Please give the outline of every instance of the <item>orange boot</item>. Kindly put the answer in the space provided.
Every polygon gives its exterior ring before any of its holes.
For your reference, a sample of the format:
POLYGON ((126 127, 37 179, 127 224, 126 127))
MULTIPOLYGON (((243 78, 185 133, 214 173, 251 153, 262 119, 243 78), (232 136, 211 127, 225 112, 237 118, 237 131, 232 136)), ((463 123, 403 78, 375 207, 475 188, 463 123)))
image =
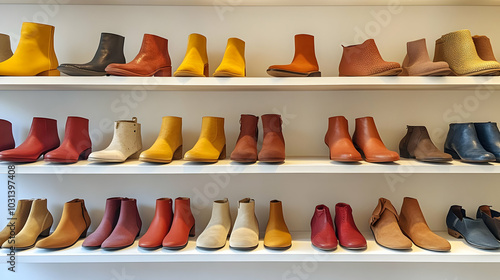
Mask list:
POLYGON ((299 34, 295 36, 295 54, 292 63, 287 65, 273 65, 268 68, 267 73, 272 76, 279 77, 320 77, 321 75, 315 53, 314 40, 314 36, 306 34, 299 34))

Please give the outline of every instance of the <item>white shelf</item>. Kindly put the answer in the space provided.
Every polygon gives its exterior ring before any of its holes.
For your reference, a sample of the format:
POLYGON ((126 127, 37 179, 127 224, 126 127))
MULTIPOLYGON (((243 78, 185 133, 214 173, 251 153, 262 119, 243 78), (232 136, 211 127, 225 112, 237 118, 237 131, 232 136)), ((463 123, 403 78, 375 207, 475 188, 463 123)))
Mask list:
MULTIPOLYGON (((500 173, 500 163, 473 164, 456 161, 441 164, 420 162, 415 160, 403 159, 393 163, 368 163, 363 161, 358 163, 342 163, 331 161, 326 158, 314 157, 290 157, 282 164, 257 163, 251 164, 242 164, 226 159, 213 164, 197 163, 180 160, 175 160, 168 164, 158 164, 146 163, 135 160, 129 160, 123 163, 93 163, 86 161, 80 161, 74 164, 61 164, 47 163, 40 160, 34 163, 16 164, 16 174, 45 175, 50 175, 54 174, 65 175, 85 174, 106 175, 112 174, 119 175, 131 174, 135 175, 162 174, 247 174, 303 174, 352 173, 368 174, 373 173, 404 174, 427 174, 431 173, 450 174, 457 173, 462 174, 466 173, 475 174, 500 173)), ((1 162, 0 167, 0 174, 6 174, 8 162, 1 162)))

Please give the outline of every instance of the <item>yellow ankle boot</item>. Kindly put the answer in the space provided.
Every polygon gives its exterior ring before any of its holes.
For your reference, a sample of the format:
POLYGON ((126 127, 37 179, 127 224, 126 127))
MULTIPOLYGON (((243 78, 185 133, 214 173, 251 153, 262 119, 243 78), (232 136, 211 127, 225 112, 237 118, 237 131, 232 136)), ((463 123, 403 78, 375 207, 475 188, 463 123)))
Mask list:
POLYGON ((168 163, 174 160, 182 159, 182 118, 170 116, 162 117, 162 126, 158 137, 152 146, 148 150, 141 152, 139 159, 141 161, 147 162, 168 163))
POLYGON ((208 71, 208 59, 206 45, 206 37, 199 34, 194 33, 189 35, 187 50, 183 61, 174 74, 175 77, 200 77, 209 76, 208 71))
POLYGON ((202 126, 200 136, 195 146, 184 155, 184 159, 189 161, 208 162, 216 162, 220 159, 224 159, 226 156, 226 147, 224 127, 224 118, 214 117, 203 117, 202 122, 202 126))
POLYGON ((228 41, 224 56, 221 63, 214 73, 214 77, 246 77, 245 54, 245 42, 237 38, 229 38, 228 41))
POLYGON ((58 63, 54 49, 54 26, 28 22, 24 22, 22 26, 21 37, 16 50, 12 57, 0 63, 0 76, 59 76, 61 72, 57 71, 58 63))

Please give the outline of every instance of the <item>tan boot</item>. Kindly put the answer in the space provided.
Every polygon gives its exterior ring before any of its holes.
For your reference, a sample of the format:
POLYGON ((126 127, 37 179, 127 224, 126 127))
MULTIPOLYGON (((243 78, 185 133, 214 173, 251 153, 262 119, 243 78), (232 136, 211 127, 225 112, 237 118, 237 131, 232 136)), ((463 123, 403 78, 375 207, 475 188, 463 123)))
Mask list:
POLYGON ((386 248, 402 250, 411 249, 413 243, 402 233, 398 223, 398 215, 396 210, 389 200, 384 198, 380 198, 377 206, 373 212, 370 221, 370 227, 378 244, 386 248))
POLYGON ((271 249, 289 249, 292 245, 292 240, 291 235, 286 225, 284 218, 282 206, 282 202, 277 200, 272 200, 270 203, 270 211, 268 223, 266 229, 264 240, 264 246, 271 249))
POLYGON ((154 144, 147 150, 141 153, 139 159, 141 161, 147 162, 168 163, 174 160, 182 159, 182 118, 170 116, 165 116, 162 120, 161 130, 154 144))
POLYGON ((5 227, 0 233, 0 244, 2 244, 10 238, 15 236, 21 231, 25 224, 28 218, 33 200, 19 200, 14 214, 11 218, 8 223, 5 227))
POLYGON ((3 34, 0 33, 0 62, 2 62, 10 58, 13 54, 11 48, 9 35, 3 34))
POLYGON ((429 57, 428 53, 425 39, 421 39, 407 43, 407 54, 404 59, 402 66, 403 70, 400 76, 445 76, 450 74, 451 70, 446 62, 442 61, 436 62, 432 62, 429 57))

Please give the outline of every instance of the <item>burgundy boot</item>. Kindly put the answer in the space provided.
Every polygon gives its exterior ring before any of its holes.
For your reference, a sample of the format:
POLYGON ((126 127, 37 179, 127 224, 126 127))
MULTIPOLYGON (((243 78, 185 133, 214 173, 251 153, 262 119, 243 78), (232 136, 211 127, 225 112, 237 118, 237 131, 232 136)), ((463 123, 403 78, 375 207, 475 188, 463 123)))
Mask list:
POLYGON ((48 153, 44 156, 44 160, 49 162, 66 163, 74 163, 81 159, 86 160, 91 152, 91 141, 88 130, 89 126, 89 119, 78 117, 68 117, 66 124, 65 137, 60 147, 48 153))
POLYGON ((247 163, 253 163, 257 161, 257 146, 258 130, 257 125, 259 117, 247 114, 242 114, 240 121, 240 132, 235 148, 231 154, 231 160, 238 162, 247 163))
POLYGON ((172 198, 161 198, 156 200, 156 205, 155 214, 153 219, 145 235, 143 235, 139 241, 139 246, 143 248, 150 249, 156 249, 162 246, 162 242, 165 237, 169 231, 171 227, 173 215, 172 206, 172 198))
POLYGON ((114 229, 118 221, 119 216, 122 197, 114 197, 106 199, 106 204, 105 208, 104 215, 97 229, 84 240, 82 247, 93 248, 99 248, 104 241, 108 238, 114 229))
POLYGON ((311 222, 311 241, 314 246, 322 250, 333 250, 337 248, 338 241, 337 240, 330 212, 328 207, 324 205, 317 205, 313 216, 311 222))
POLYGON ((102 243, 101 248, 110 250, 117 249, 121 249, 130 246, 134 243, 136 237, 139 236, 142 225, 142 222, 138 211, 136 199, 130 198, 124 198, 121 200, 120 213, 119 218, 116 226, 109 237, 102 243))
POLYGON ((348 249, 366 249, 367 245, 366 241, 362 234, 359 231, 354 222, 350 205, 343 203, 337 203, 335 207, 335 225, 338 238, 340 245, 348 249))
POLYGON ((281 126, 282 124, 281 116, 276 114, 267 114, 262 116, 262 120, 264 133, 263 142, 262 148, 258 155, 258 160, 264 162, 276 163, 280 163, 285 161, 285 144, 281 126))
POLYGON ((187 245, 189 236, 195 236, 195 220, 192 214, 190 206, 190 198, 184 197, 179 197, 175 199, 175 207, 174 216, 171 229, 170 230, 164 239, 162 243, 163 247, 170 249, 182 249, 187 245))
POLYGON ((15 144, 12 132, 12 125, 9 121, 1 119, 0 120, 0 151, 9 150, 9 149, 13 149, 15 148, 15 144))

